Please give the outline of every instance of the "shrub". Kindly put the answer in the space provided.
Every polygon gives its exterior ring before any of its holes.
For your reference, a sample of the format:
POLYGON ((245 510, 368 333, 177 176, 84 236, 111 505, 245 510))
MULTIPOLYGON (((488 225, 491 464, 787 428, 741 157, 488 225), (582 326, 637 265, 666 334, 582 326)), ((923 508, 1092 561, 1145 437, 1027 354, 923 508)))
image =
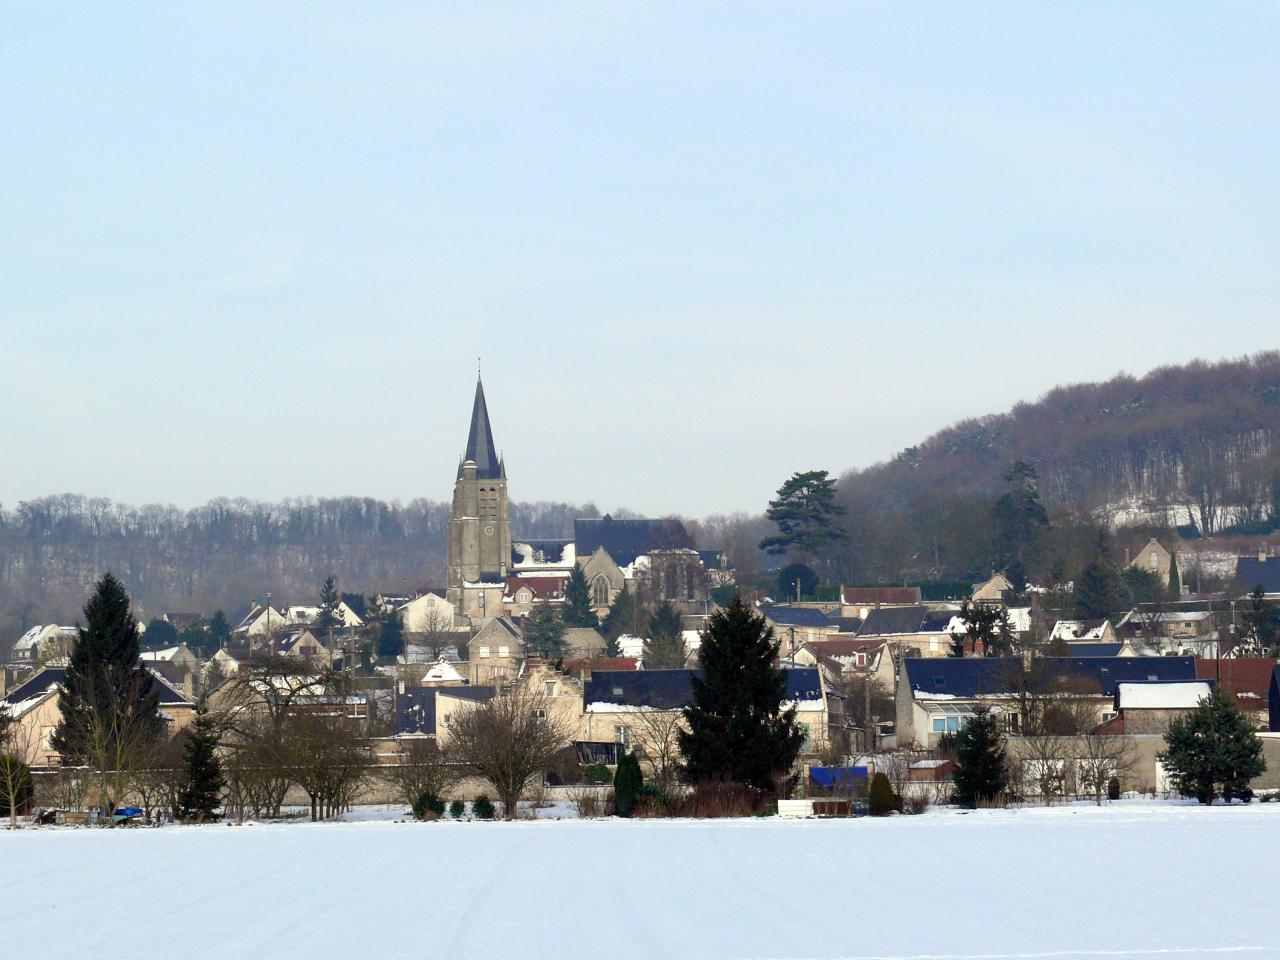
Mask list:
POLYGON ((1114 801, 1120 799, 1121 794, 1120 783, 1117 777, 1114 776, 1109 779, 1107 787, 1107 795, 1108 799, 1114 801))
POLYGON ((484 820, 493 820, 496 814, 494 806, 491 800, 486 795, 482 793, 475 798, 472 808, 473 814, 476 818, 484 820))
POLYGON ((895 798, 891 783, 884 772, 877 772, 872 779, 869 796, 870 813, 874 816, 886 816, 895 809, 895 798))
POLYGON ((601 796, 595 788, 588 786, 584 786, 573 792, 572 799, 580 818, 593 818, 601 816, 604 812, 605 805, 601 796))
POLYGON ((631 817, 644 786, 643 776, 638 759, 634 753, 626 753, 620 759, 614 779, 614 807, 617 815, 623 817, 631 817))
POLYGON ((691 793, 679 798, 669 798, 667 803, 670 816, 705 818, 736 817, 752 817, 776 811, 776 802, 771 792, 732 782, 718 781, 707 781, 696 785, 691 793))
POLYGON ((611 774, 607 765, 603 763, 591 763, 582 768, 582 778, 584 782, 591 784, 607 784, 613 782, 613 775, 611 774))
POLYGON ((455 799, 449 806, 450 815, 455 819, 460 819, 465 815, 466 809, 465 802, 459 799, 455 799))
POLYGON ((437 819, 444 815, 445 807, 444 803, 436 794, 429 792, 424 792, 413 802, 412 811, 414 818, 420 820, 437 819))

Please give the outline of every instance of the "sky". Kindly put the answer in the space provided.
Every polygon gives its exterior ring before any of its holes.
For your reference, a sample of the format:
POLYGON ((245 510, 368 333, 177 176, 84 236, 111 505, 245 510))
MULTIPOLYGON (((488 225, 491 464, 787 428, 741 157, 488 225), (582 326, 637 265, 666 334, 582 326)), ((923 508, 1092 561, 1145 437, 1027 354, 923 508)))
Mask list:
POLYGON ((596 4, 2 4, 0 58, 0 505, 63 491, 188 507, 216 497, 366 496, 447 500, 466 434, 478 357, 513 499, 588 502, 660 515, 758 511, 793 470, 866 467, 964 417, 999 412, 1057 385, 1279 347, 1280 270, 1280 7, 1264 4, 596 4))

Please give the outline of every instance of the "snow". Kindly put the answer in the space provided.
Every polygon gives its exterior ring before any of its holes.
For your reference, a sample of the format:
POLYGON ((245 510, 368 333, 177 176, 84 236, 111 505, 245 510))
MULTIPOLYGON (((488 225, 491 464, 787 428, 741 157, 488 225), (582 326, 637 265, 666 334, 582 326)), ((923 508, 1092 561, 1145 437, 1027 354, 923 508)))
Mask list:
POLYGON ((193 960, 446 957, 569 960, 595 957, 765 960, 1055 958, 1215 957, 1224 960, 1280 958, 1273 889, 1250 867, 1280 860, 1280 803, 1227 808, 1134 801, 1096 808, 1090 805, 852 820, 460 822, 396 822, 403 810, 372 810, 350 823, 183 827, 126 830, 40 829, 0 832, 0 900, 7 909, 6 955, 18 957, 166 960, 176 951, 193 960), (340 909, 318 909, 311 892, 322 877, 326 899, 340 909), (115 904, 137 905, 95 910, 106 889, 115 904))
POLYGON ((1212 686, 1208 681, 1186 681, 1182 682, 1125 683, 1117 684, 1119 704, 1120 709, 1195 709, 1204 698, 1210 697, 1212 686))

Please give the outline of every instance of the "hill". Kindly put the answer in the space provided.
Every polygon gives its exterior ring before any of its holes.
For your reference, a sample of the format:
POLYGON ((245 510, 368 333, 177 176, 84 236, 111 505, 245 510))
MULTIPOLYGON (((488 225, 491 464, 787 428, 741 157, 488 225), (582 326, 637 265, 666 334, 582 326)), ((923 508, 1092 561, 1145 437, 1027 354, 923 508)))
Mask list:
POLYGON ((963 421, 902 452, 891 461, 845 474, 840 481, 840 498, 849 513, 850 547, 841 561, 849 578, 884 579, 981 575, 992 563, 989 503, 1006 490, 1006 475, 1014 461, 1028 462, 1039 476, 1039 496, 1053 519, 1070 526, 1141 524, 1154 528, 1186 524, 1190 535, 1211 535, 1234 529, 1266 532, 1280 515, 1280 353, 1271 352, 1240 359, 1160 368, 1138 379, 1125 373, 1104 382, 1056 387, 1034 403, 1021 403, 1008 413, 963 421))

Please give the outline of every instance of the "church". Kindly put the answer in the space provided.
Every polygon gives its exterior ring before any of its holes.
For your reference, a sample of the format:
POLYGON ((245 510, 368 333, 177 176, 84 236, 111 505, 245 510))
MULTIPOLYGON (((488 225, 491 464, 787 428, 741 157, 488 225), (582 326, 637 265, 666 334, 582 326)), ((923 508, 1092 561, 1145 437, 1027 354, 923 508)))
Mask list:
POLYGON ((574 521, 572 537, 564 540, 522 539, 512 533, 506 465, 496 446, 482 382, 478 376, 465 449, 456 474, 449 527, 446 596, 458 627, 479 628, 498 617, 522 618, 539 603, 562 604, 568 578, 575 565, 585 574, 595 612, 603 618, 624 588, 648 602, 669 601, 687 618, 702 618, 710 612, 712 587, 732 582, 732 575, 720 551, 700 551, 684 524, 676 518, 581 518, 574 521))

